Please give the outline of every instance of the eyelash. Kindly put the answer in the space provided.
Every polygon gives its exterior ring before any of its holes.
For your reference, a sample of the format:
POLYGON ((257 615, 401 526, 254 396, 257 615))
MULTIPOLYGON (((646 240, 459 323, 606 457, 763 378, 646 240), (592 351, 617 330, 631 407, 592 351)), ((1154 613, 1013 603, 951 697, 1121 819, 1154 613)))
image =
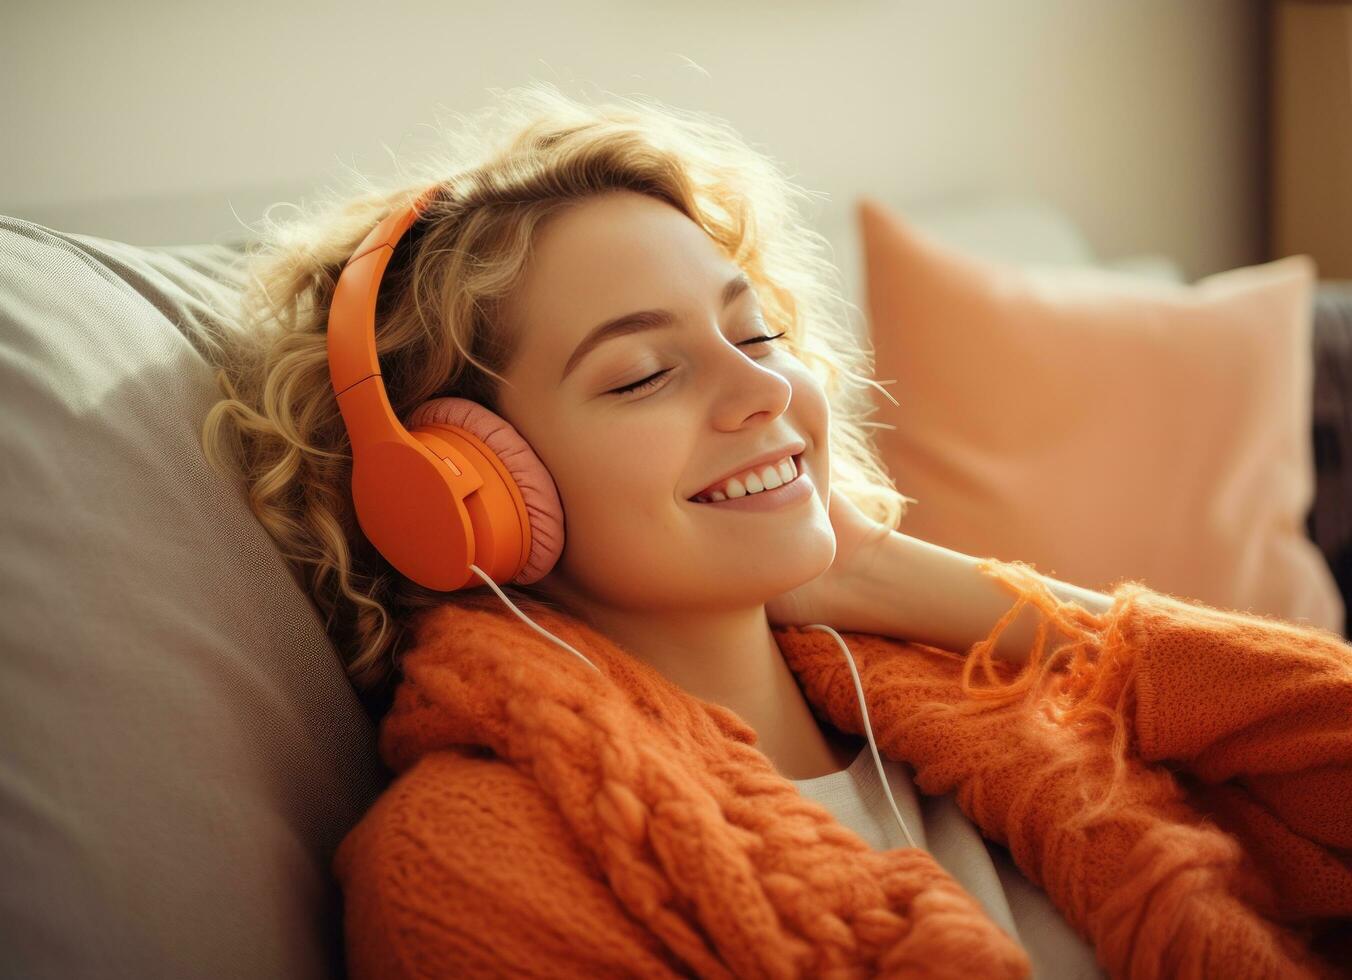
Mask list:
MULTIPOLYGON (((622 395, 649 389, 671 369, 667 369, 624 387, 607 392, 611 395, 622 395)), ((749 339, 741 344, 752 344, 767 343, 783 337, 785 332, 772 335, 765 335, 749 339)))

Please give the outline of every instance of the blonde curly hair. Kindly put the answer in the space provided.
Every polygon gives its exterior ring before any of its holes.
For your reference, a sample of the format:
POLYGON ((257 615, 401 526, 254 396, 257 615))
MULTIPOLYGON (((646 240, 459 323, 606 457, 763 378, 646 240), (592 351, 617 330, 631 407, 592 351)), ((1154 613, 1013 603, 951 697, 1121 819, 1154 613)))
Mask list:
MULTIPOLYGON (((535 230, 550 214, 589 195, 620 188, 649 194, 678 208, 703 228, 756 285, 769 323, 822 383, 832 409, 832 483, 876 521, 894 529, 912 500, 897 491, 871 439, 868 402, 846 397, 872 381, 872 352, 857 341, 835 267, 822 253, 830 247, 795 209, 807 195, 720 119, 638 98, 587 106, 543 81, 504 91, 490 88, 498 102, 467 116, 452 133, 439 126, 433 148, 406 174, 383 186, 355 172, 357 187, 322 191, 318 201, 284 224, 264 214, 261 231, 246 244, 238 333, 218 351, 216 381, 225 396, 210 408, 202 428, 203 453, 218 471, 242 479, 252 511, 280 547, 295 577, 320 612, 352 682, 374 715, 388 707, 408 622, 415 611, 446 602, 477 607, 501 603, 487 588, 442 594, 404 578, 364 538, 351 501, 351 448, 331 385, 326 334, 328 309, 340 271, 372 226, 434 184, 442 188, 424 218, 405 234, 386 268, 377 303, 377 349, 391 406, 401 420, 428 398, 455 394, 496 410, 496 393, 515 351, 495 312, 524 276, 535 230)), ((501 586, 525 612, 559 606, 531 586, 501 586)))

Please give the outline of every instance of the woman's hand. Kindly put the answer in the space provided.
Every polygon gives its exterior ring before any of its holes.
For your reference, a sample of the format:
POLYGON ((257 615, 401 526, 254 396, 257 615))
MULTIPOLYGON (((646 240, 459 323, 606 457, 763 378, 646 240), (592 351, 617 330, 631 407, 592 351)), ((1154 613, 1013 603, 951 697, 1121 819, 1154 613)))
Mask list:
POLYGON ((872 549, 893 532, 866 515, 833 485, 828 506, 828 515, 836 535, 836 553, 832 565, 818 577, 786 593, 777 596, 766 603, 767 618, 772 626, 807 625, 821 622, 837 629, 850 629, 848 613, 858 575, 865 574, 872 549))

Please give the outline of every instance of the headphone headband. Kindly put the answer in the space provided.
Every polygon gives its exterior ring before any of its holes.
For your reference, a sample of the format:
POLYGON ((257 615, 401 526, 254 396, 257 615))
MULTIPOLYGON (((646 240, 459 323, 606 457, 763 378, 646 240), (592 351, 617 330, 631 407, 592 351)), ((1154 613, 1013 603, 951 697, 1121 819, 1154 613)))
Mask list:
MULTIPOLYGON (((433 185, 417 197, 409 207, 390 214, 371 230, 347 262, 336 285, 328 325, 329 357, 333 386, 340 399, 344 392, 367 378, 380 376, 375 340, 375 322, 376 300, 380 283, 398 242, 440 192, 440 185, 433 185)), ((383 382, 376 380, 384 398, 383 382)))

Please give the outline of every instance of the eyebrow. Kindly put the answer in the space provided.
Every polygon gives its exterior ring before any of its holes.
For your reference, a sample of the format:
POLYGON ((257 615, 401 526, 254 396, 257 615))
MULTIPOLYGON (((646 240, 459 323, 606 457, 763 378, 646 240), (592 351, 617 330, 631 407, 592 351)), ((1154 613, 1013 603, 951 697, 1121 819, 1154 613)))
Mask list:
MULTIPOLYGON (((611 319, 593 328, 576 347, 565 365, 560 380, 560 384, 589 352, 608 340, 625 335, 666 327, 675 323, 678 318, 672 311, 660 309, 633 312, 611 319)), ((725 308, 750 288, 752 284, 744 272, 740 272, 723 286, 721 293, 721 305, 725 308)))

